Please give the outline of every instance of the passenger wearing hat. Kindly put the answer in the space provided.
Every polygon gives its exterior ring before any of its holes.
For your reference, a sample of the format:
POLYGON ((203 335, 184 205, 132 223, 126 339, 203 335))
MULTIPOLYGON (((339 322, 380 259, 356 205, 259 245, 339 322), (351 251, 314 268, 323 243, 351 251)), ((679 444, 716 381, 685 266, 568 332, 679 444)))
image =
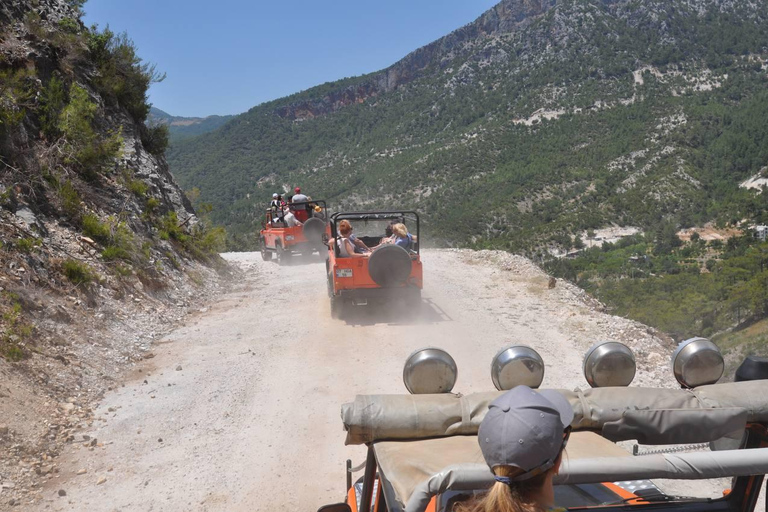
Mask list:
POLYGON ((292 209, 295 215, 300 221, 305 222, 309 218, 309 214, 307 211, 307 204, 296 204, 299 203, 306 203, 310 200, 306 195, 301 193, 300 187, 296 187, 294 190, 295 193, 291 199, 291 203, 295 205, 292 209))
POLYGON ((270 203, 270 208, 273 210, 277 210, 281 208, 279 197, 280 197, 278 193, 273 193, 272 200, 270 203))
POLYGON ((478 430, 478 441, 485 460, 494 474, 496 482, 489 492, 476 501, 455 507, 461 512, 537 512, 550 510, 554 505, 553 477, 558 472, 570 432, 570 425, 574 415, 569 402, 558 392, 551 390, 535 391, 526 386, 517 386, 490 403, 489 409, 478 430))

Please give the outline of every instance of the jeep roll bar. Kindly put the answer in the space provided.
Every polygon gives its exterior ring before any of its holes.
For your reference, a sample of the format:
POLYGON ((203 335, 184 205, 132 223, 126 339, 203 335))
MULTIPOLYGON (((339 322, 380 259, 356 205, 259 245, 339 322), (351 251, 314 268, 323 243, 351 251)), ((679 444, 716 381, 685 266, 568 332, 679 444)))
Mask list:
POLYGON ((397 220, 404 221, 406 216, 412 216, 416 223, 416 229, 415 233, 416 239, 416 253, 420 253, 420 220, 419 215, 416 211, 410 210, 397 210, 393 211, 381 211, 359 212, 337 212, 331 215, 329 219, 331 226, 331 237, 334 238, 338 237, 336 227, 337 223, 342 220, 348 220, 355 221, 360 220, 364 221, 375 220, 397 220))

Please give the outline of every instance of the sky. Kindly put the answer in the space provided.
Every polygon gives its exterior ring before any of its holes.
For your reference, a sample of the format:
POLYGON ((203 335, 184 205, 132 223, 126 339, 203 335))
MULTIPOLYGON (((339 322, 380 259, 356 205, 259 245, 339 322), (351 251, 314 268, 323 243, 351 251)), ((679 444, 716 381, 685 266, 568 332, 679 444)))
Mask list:
POLYGON ((89 0, 84 7, 86 24, 108 25, 115 32, 126 32, 135 43, 142 58, 167 74, 167 78, 150 89, 150 101, 157 107, 175 116, 203 116, 241 113, 263 102, 278 98, 330 81, 380 70, 394 63, 412 51, 474 20, 499 0, 270 0, 89 0))

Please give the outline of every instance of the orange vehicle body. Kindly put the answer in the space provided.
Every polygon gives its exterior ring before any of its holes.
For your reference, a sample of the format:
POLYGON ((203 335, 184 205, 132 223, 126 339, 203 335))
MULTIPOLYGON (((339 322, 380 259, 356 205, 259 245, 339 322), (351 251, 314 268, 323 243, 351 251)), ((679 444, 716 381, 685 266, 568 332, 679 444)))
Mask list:
MULTIPOLYGON (((268 210, 265 214, 263 226, 259 233, 259 240, 263 259, 267 261, 272 259, 272 254, 276 255, 279 264, 283 264, 289 256, 295 254, 310 255, 314 253, 324 254, 325 248, 323 239, 327 239, 331 231, 327 221, 315 218, 311 219, 302 226, 287 227, 284 223, 274 220, 274 211, 268 210), (314 223, 312 233, 315 237, 311 240, 307 238, 307 227, 310 223, 314 223)), ((324 201, 317 201, 308 204, 320 206, 322 211, 327 213, 324 201)))
POLYGON ((423 285, 423 269, 418 246, 418 213, 409 211, 396 211, 394 212, 356 212, 350 213, 340 212, 331 216, 330 228, 331 238, 335 241, 339 235, 336 230, 337 223, 343 220, 350 220, 354 223, 371 221, 380 222, 385 221, 400 222, 406 220, 416 227, 416 234, 409 248, 401 248, 392 243, 382 244, 380 236, 359 236, 358 239, 374 250, 367 257, 341 257, 337 243, 329 244, 326 264, 328 291, 331 302, 331 313, 333 317, 339 317, 345 304, 360 305, 367 305, 373 302, 385 302, 393 299, 405 301, 416 307, 420 304, 423 285), (394 256, 397 261, 397 278, 387 282, 387 275, 383 276, 379 272, 379 282, 371 272, 371 265, 380 265, 378 269, 387 268, 387 256, 394 256), (377 263, 372 262, 378 257, 377 263))
MULTIPOLYGON (((625 500, 628 506, 649 504, 649 502, 626 490, 613 483, 605 482, 602 486, 613 493, 620 498, 625 500)), ((380 503, 383 499, 383 495, 381 483, 381 479, 377 478, 375 489, 372 499, 372 511, 379 511, 384 509, 380 507, 380 503)), ((357 491, 354 486, 348 489, 345 503, 350 506, 351 512, 358 512, 357 491)), ((433 496, 426 508, 424 512, 437 512, 438 500, 439 496, 433 496)))
POLYGON ((274 249, 277 245, 281 245, 285 249, 289 250, 300 247, 308 242, 303 232, 302 226, 286 227, 274 227, 268 222, 260 232, 260 237, 264 239, 264 243, 270 248, 274 249))
MULTIPOLYGON (((339 295, 342 291, 383 289, 373 281, 368 270, 368 258, 346 258, 336 256, 335 251, 330 249, 328 262, 329 272, 333 269, 332 278, 332 291, 334 295, 339 295), (345 272, 341 269, 351 270, 351 272, 345 272)), ((399 288, 423 289, 422 263, 415 254, 412 258, 412 266, 411 273, 406 283, 399 288)))

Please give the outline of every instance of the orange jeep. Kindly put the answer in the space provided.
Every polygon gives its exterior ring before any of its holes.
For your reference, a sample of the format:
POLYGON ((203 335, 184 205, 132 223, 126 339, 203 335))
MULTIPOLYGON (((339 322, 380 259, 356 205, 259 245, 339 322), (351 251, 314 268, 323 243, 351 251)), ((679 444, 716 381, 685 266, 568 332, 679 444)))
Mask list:
POLYGON ((413 211, 386 211, 382 212, 339 212, 332 215, 330 221, 330 235, 333 241, 328 245, 329 256, 326 262, 328 292, 331 302, 331 315, 337 319, 345 305, 366 305, 376 302, 385 302, 392 299, 403 300, 415 306, 420 305, 423 283, 419 244, 419 215, 413 211), (372 249, 369 256, 356 258, 340 256, 338 225, 342 220, 348 220, 357 231, 357 239, 372 249), (403 223, 415 230, 415 236, 408 250, 392 243, 383 243, 387 226, 392 223, 403 223))
POLYGON ((327 218, 328 214, 325 201, 318 201, 297 203, 290 205, 294 212, 303 211, 308 219, 300 226, 287 227, 283 219, 282 213, 270 209, 266 211, 263 228, 260 232, 259 238, 261 254, 264 261, 270 261, 274 252, 279 265, 285 264, 292 255, 298 254, 309 256, 316 252, 322 255, 326 249, 324 241, 330 232, 327 218), (319 213, 314 210, 317 206, 321 209, 319 213))

